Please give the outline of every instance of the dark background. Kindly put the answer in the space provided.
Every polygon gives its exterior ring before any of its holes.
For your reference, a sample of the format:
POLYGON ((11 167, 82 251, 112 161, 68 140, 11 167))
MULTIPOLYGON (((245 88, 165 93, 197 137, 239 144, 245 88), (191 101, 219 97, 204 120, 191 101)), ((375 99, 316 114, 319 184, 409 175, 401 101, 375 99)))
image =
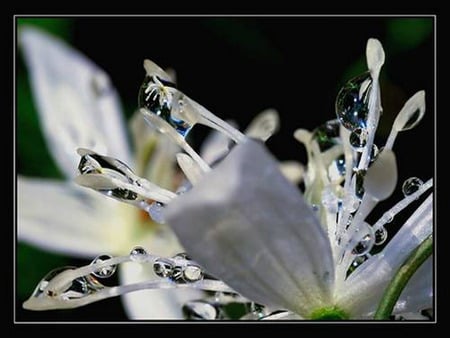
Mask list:
MULTIPOLYGON (((179 17, 156 16, 152 17, 80 17, 40 19, 30 17, 17 20, 19 24, 36 24, 64 38, 99 65, 109 74, 121 97, 126 116, 130 117, 136 108, 138 90, 145 74, 142 64, 145 58, 151 59, 163 68, 171 67, 176 70, 179 89, 223 119, 234 119, 243 129, 257 113, 266 108, 277 108, 281 118, 281 130, 266 143, 280 160, 298 160, 306 164, 304 148, 292 136, 296 128, 313 129, 328 120, 335 118, 334 103, 337 92, 346 81, 366 70, 365 51, 367 39, 373 37, 382 41, 386 55, 386 62, 381 75, 382 104, 384 109, 377 136, 377 144, 381 147, 388 136, 392 122, 407 99, 419 90, 425 89, 427 109, 424 119, 415 129, 399 134, 394 149, 397 156, 400 183, 412 175, 425 180, 433 176, 435 157, 435 113, 434 109, 435 89, 435 66, 434 21, 432 17, 342 16, 338 17, 313 16, 243 17, 179 17)), ((119 298, 98 302, 76 310, 35 312, 21 310, 21 303, 30 295, 40 278, 56 266, 71 264, 80 265, 86 262, 44 252, 24 244, 18 244, 16 271, 16 321, 127 321, 119 298)), ((44 177, 62 177, 48 153, 42 137, 28 87, 25 68, 18 52, 16 63, 18 109, 16 113, 17 129, 17 172, 26 175, 44 177)), ((206 128, 196 126, 191 133, 191 142, 196 148, 206 134, 206 128)), ((401 192, 395 191, 394 201, 401 197, 401 192)))

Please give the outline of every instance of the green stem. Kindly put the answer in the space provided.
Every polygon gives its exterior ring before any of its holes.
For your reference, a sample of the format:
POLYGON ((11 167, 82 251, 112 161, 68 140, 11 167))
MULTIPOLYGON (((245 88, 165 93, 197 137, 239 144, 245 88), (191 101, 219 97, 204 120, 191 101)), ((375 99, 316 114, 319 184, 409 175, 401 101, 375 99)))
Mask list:
POLYGON ((425 260, 432 254, 433 242, 432 235, 429 235, 411 254, 405 262, 399 269, 385 291, 375 314, 374 319, 385 320, 389 318, 400 295, 407 283, 412 276, 425 260))

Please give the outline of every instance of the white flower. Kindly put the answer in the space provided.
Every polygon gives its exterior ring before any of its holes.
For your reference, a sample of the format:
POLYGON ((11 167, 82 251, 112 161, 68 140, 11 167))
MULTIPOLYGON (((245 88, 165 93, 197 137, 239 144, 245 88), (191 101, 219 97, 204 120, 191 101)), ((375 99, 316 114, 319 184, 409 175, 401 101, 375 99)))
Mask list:
MULTIPOLYGON (((366 218, 379 202, 387 199, 397 186, 397 165, 393 147, 398 132, 413 128, 421 119, 425 111, 425 96, 422 90, 410 98, 398 115, 383 149, 379 150, 374 144, 375 134, 382 109, 378 78, 384 59, 384 52, 379 40, 369 39, 366 51, 369 72, 352 80, 339 92, 336 102, 337 119, 329 121, 312 132, 300 129, 293 135, 307 147, 308 163, 304 176, 298 169, 296 177, 304 179, 304 194, 283 175, 279 164, 260 142, 254 141, 252 132, 242 134, 175 88, 162 70, 148 61, 146 65, 147 78, 140 92, 147 94, 140 101, 141 111, 147 122, 178 144, 187 154, 177 154, 178 163, 191 183, 174 195, 147 184, 135 184, 140 180, 124 170, 117 181, 115 174, 102 171, 100 163, 88 163, 89 170, 81 173, 81 182, 100 192, 118 188, 134 193, 135 201, 140 201, 145 194, 161 193, 163 205, 162 213, 191 257, 161 257, 143 251, 138 259, 135 255, 119 256, 93 265, 46 276, 25 305, 32 309, 67 308, 145 288, 200 289, 218 292, 213 299, 188 302, 185 306, 196 318, 221 319, 217 307, 232 301, 252 304, 251 312, 241 318, 292 319, 351 319, 372 318, 385 289, 405 261, 418 246, 432 235, 433 193, 428 195, 386 245, 388 222, 432 187, 432 178, 424 183, 415 177, 403 185, 405 197, 390 209, 376 222, 369 224, 366 218), (72 284, 84 277, 83 283, 88 283, 94 272, 112 265, 130 262, 152 264, 158 278, 132 285, 109 288, 95 282, 92 287, 83 292, 75 291, 72 284), (197 122, 212 127, 234 141, 236 145, 213 164, 199 156, 183 138, 197 122)), ((430 256, 411 278, 396 303, 394 313, 413 314, 432 307, 432 261, 430 256)), ((92 154, 98 159, 102 156, 82 149, 80 155, 92 154)), ((263 133, 257 132, 257 139, 264 140, 263 133)))
MULTIPOLYGON (((177 149, 172 143, 151 129, 146 127, 141 114, 136 114, 129 123, 134 143, 134 154, 130 150, 126 127, 118 96, 107 74, 86 57, 63 42, 35 28, 24 27, 19 30, 19 43, 26 61, 43 131, 54 159, 68 180, 42 179, 18 176, 18 239, 50 251, 91 259, 102 253, 121 255, 127 253, 136 245, 142 245, 156 253, 163 255, 173 255, 183 250, 169 227, 153 222, 146 213, 135 208, 104 197, 80 187, 72 182, 77 173, 79 158, 75 149, 84 147, 119 158, 134 167, 137 173, 167 188, 174 188, 176 184, 175 154, 177 149)), ((181 293, 173 294, 163 290, 155 292, 143 291, 125 296, 124 305, 130 318, 138 319, 143 318, 149 319, 182 318, 181 303, 193 296, 181 293)), ((121 282, 126 284, 150 278, 152 274, 151 269, 138 269, 124 265, 119 270, 121 282)))

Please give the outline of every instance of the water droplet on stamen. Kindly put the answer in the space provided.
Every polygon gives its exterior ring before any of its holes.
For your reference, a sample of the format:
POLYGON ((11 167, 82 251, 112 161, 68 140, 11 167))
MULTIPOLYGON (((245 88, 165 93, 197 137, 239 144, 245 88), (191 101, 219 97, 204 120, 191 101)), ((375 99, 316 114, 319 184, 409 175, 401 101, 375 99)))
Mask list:
POLYGON ((139 262, 143 262, 145 261, 147 257, 147 253, 145 249, 144 248, 140 246, 137 246, 133 248, 130 253, 130 258, 132 261, 139 262))
POLYGON ((330 120, 315 129, 312 134, 312 138, 318 143, 320 151, 323 152, 331 148, 332 147, 341 143, 339 132, 340 123, 336 120, 330 120))
POLYGON ((172 263, 169 261, 162 258, 160 258, 155 261, 153 265, 153 269, 156 275, 163 278, 169 277, 172 275, 174 267, 172 263))
MULTIPOLYGON (((93 275, 99 278, 108 278, 112 276, 115 272, 117 267, 116 265, 110 265, 112 266, 107 266, 99 269, 99 270, 92 272, 93 275)), ((113 257, 107 254, 103 254, 98 256, 93 260, 91 264, 96 264, 101 263, 107 260, 112 258, 113 257)))
POLYGON ((380 151, 377 145, 376 144, 372 144, 372 149, 370 155, 370 163, 371 163, 375 162, 380 152, 380 151))
POLYGON ((156 76, 146 76, 139 91, 138 102, 140 108, 145 108, 152 113, 160 117, 172 126, 181 136, 186 137, 188 133, 192 128, 192 125, 181 119, 174 117, 180 115, 184 105, 183 96, 176 88, 175 84, 161 79, 155 75, 156 76))
POLYGON ((372 79, 369 72, 367 72, 354 78, 347 82, 337 95, 335 106, 337 116, 341 124, 347 129, 351 131, 357 128, 367 128, 368 108, 368 102, 372 85, 372 79))
POLYGON ((359 128, 355 128, 351 133, 349 137, 349 141, 351 145, 354 149, 355 150, 359 152, 362 152, 367 142, 368 136, 369 135, 366 129, 359 128))
POLYGON ((352 254, 356 255, 357 256, 361 256, 366 254, 369 253, 372 248, 374 244, 374 238, 371 234, 367 234, 363 236, 363 237, 355 246, 352 250, 352 254))
POLYGON ((194 265, 187 265, 183 270, 183 278, 188 282, 193 282, 201 280, 203 277, 203 273, 202 269, 198 266, 194 265))
POLYGON ((406 197, 414 193, 423 185, 423 181, 420 179, 416 177, 411 177, 404 181, 404 182, 402 186, 402 191, 405 197, 406 197))
POLYGON ((355 196, 360 200, 362 199, 365 192, 364 185, 364 179, 366 172, 366 170, 362 170, 364 169, 356 171, 355 176, 355 196))
POLYGON ((382 225, 381 227, 377 229, 374 233, 374 245, 380 245, 384 243, 387 239, 388 235, 387 231, 382 225))

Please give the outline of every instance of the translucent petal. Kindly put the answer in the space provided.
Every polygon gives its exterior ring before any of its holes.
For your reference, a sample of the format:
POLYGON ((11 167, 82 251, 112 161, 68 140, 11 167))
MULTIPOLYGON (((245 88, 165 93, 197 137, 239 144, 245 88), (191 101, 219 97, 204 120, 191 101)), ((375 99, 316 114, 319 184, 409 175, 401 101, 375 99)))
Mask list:
POLYGON ((267 151, 262 144, 250 140, 234 147, 225 160, 209 173, 191 190, 171 202, 166 209, 166 220, 174 229, 182 244, 193 258, 214 276, 222 280, 245 297, 262 304, 284 308, 306 316, 310 310, 327 304, 330 300, 334 277, 331 249, 326 235, 323 231, 311 208, 303 199, 298 189, 287 181, 278 168, 279 164, 267 151))
POLYGON ((45 136, 55 160, 63 171, 69 177, 75 176, 78 159, 76 148, 81 147, 90 148, 102 153, 113 154, 129 163, 130 157, 124 123, 118 96, 107 74, 86 57, 63 42, 35 28, 25 27, 19 31, 19 46, 23 50, 26 64, 30 75, 31 85, 45 136))

